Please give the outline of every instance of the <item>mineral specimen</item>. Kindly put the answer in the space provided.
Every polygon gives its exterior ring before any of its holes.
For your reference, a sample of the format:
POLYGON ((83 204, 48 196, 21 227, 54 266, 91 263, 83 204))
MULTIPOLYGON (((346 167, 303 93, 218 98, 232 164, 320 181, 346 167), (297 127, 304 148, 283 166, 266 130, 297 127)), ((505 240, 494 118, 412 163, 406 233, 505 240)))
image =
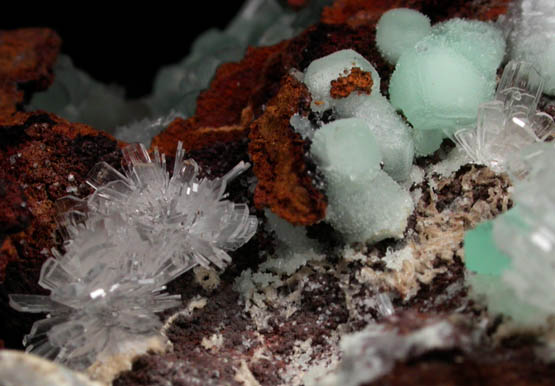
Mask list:
POLYGON ((498 172, 506 171, 508 158, 530 144, 544 140, 554 130, 553 119, 547 114, 536 112, 536 107, 543 88, 543 79, 529 63, 511 61, 505 67, 494 101, 481 104, 478 109, 478 120, 476 129, 463 129, 455 132, 455 139, 465 150, 474 162, 484 164, 498 172))
POLYGON ((100 355, 117 354, 124 343, 138 337, 159 334, 161 323, 156 313, 181 304, 179 295, 170 295, 164 292, 167 283, 198 264, 207 265, 211 263, 222 268, 231 260, 225 251, 236 249, 252 237, 257 227, 257 219, 249 214, 249 208, 245 205, 231 203, 225 199, 226 184, 247 168, 247 164, 240 164, 223 177, 212 180, 198 178, 198 167, 193 160, 183 160, 184 153, 179 142, 175 158, 172 177, 166 170, 166 158, 155 150, 153 161, 143 145, 130 145, 122 149, 128 170, 124 176, 105 162, 94 167, 87 182, 94 188, 95 192, 84 200, 69 196, 58 202, 61 208, 67 210, 59 220, 66 232, 65 255, 53 250, 55 257, 47 260, 42 267, 39 285, 50 291, 50 295, 10 295, 10 304, 19 311, 32 312, 46 312, 48 317, 35 323, 24 341, 29 351, 78 369, 85 369, 100 355))
POLYGON ((487 223, 468 233, 465 239, 466 264, 469 270, 476 273, 469 278, 475 294, 485 295, 490 311, 504 313, 510 316, 516 323, 536 326, 545 323, 546 317, 555 313, 555 303, 553 297, 553 282, 555 254, 555 226, 553 202, 555 201, 552 190, 546 187, 555 182, 551 168, 555 159, 555 147, 546 144, 542 146, 536 146, 529 152, 534 158, 523 180, 515 180, 514 199, 517 205, 508 212, 496 218, 492 224, 487 223))
POLYGON ((555 75, 554 71, 555 65, 555 3, 549 0, 517 0, 512 3, 508 14, 501 24, 508 35, 509 51, 511 59, 531 63, 546 80, 544 93, 555 96, 555 75))
POLYGON ((401 237, 407 224, 407 219, 413 209, 413 204, 409 194, 404 190, 386 173, 380 169, 381 154, 375 137, 365 121, 359 118, 350 118, 337 120, 323 126, 314 134, 311 153, 325 176, 327 184, 328 210, 326 218, 341 233, 347 242, 375 242, 390 237, 401 237))
POLYGON ((376 139, 382 156, 383 166, 383 170, 389 174, 395 181, 403 181, 407 179, 412 168, 414 152, 414 144, 410 129, 396 112, 387 99, 379 94, 367 96, 355 94, 343 100, 335 102, 335 107, 338 115, 343 118, 357 117, 364 120, 368 126, 369 130, 373 133, 376 139))
POLYGON ((379 94, 380 86, 380 79, 379 75, 373 66, 363 57, 358 53, 352 50, 342 50, 311 62, 305 71, 304 78, 304 82, 311 93, 313 100, 311 106, 313 111, 323 112, 333 106, 334 102, 330 92, 333 81, 343 76, 348 76, 354 68, 370 73, 372 82, 371 92, 379 94))
POLYGON ((406 8, 397 8, 386 12, 382 15, 376 27, 376 43, 382 55, 392 64, 396 64, 402 54, 410 49, 419 41, 431 33, 431 25, 428 17, 417 11, 406 8))
POLYGON ((439 148, 442 132, 449 137, 458 128, 472 126, 476 121, 479 104, 492 99, 495 86, 495 73, 503 58, 505 50, 505 42, 501 33, 497 28, 485 22, 453 19, 446 22, 434 25, 431 33, 406 50, 399 59, 391 78, 389 90, 391 103, 404 114, 415 130, 414 134, 417 154, 422 155, 430 154, 439 148))

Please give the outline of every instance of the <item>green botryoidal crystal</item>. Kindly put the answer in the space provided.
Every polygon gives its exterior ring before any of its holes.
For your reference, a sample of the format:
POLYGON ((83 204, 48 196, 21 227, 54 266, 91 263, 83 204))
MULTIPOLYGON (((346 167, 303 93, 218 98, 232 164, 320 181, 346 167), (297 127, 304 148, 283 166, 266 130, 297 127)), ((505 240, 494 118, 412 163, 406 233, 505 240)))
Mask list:
POLYGON ((401 55, 410 49, 419 41, 431 33, 431 26, 429 18, 425 15, 415 10, 404 8, 397 8, 385 12, 380 19, 376 27, 376 44, 382 55, 392 64, 396 64, 401 55))
POLYGON ((305 70, 304 82, 311 93, 313 101, 311 107, 313 111, 322 112, 330 108, 334 105, 335 101, 330 95, 331 83, 334 80, 351 72, 352 68, 358 68, 363 71, 370 73, 373 81, 371 94, 380 94, 380 76, 372 64, 356 51, 349 49, 345 50, 341 50, 313 61, 305 70))
POLYGON ((466 278, 470 288, 470 295, 483 301, 491 314, 502 314, 508 316, 517 325, 534 327, 542 325, 549 313, 537 307, 531 302, 518 296, 518 292, 505 276, 515 269, 510 256, 500 249, 495 239, 494 223, 506 222, 520 228, 524 226, 517 208, 513 208, 492 221, 487 221, 478 225, 475 229, 466 232, 464 240, 465 263, 468 273, 466 278))
POLYGON ((317 164, 326 178, 328 202, 327 219, 333 227, 339 231, 347 242, 376 242, 390 237, 401 238, 406 227, 408 216, 412 213, 413 203, 409 193, 398 184, 385 172, 380 167, 381 156, 378 144, 374 135, 364 120, 357 118, 341 119, 325 125, 314 133, 311 152, 317 164))
POLYGON ((479 105, 493 99, 496 81, 496 71, 502 61, 505 51, 505 42, 502 32, 494 25, 479 21, 459 19, 452 19, 446 22, 433 26, 429 34, 405 49, 398 60, 390 81, 390 98, 392 105, 403 113, 414 128, 415 151, 417 155, 428 155, 438 149, 442 139, 453 134, 456 129, 476 126, 479 105))
POLYGON ((552 188, 555 183, 553 168, 555 161, 555 149, 551 143, 543 146, 533 146, 524 150, 521 155, 510 162, 513 166, 509 171, 512 177, 514 186, 512 197, 516 204, 512 209, 488 223, 482 224, 472 231, 467 232, 465 239, 465 264, 470 272, 467 278, 473 296, 483 298, 491 314, 501 313, 510 317, 518 326, 533 327, 544 325, 548 316, 555 315, 555 283, 553 279, 555 275, 555 193, 552 188))
POLYGON ((493 237, 493 225, 491 221, 487 221, 479 224, 476 228, 465 233, 464 241, 465 261, 465 265, 467 269, 473 272, 499 277, 506 268, 510 266, 510 261, 509 257, 499 250, 495 244, 493 237))

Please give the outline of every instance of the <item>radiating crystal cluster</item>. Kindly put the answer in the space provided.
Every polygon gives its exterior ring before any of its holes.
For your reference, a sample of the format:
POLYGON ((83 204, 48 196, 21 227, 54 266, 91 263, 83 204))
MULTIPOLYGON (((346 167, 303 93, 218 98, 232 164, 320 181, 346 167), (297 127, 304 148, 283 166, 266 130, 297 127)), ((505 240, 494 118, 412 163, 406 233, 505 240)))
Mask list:
POLYGON ((211 263, 222 269, 231 260, 226 251, 235 249, 249 240, 256 231, 257 218, 249 215, 249 208, 244 204, 235 204, 226 200, 225 190, 227 183, 250 166, 242 162, 223 177, 211 180, 198 177, 199 168, 193 160, 183 160, 184 152, 179 142, 171 178, 166 169, 166 158, 155 150, 153 161, 143 145, 130 145, 122 150, 128 170, 123 175, 106 163, 99 163, 93 168, 87 181, 96 191, 84 200, 69 196, 59 202, 60 209, 67 210, 58 219, 65 232, 65 255, 53 250, 54 258, 48 259, 42 266, 39 285, 50 291, 50 296, 10 294, 10 304, 19 311, 48 313, 47 319, 38 320, 24 340, 27 350, 78 369, 86 368, 101 354, 107 355, 117 353, 121 344, 134 338, 159 334, 161 323, 156 313, 181 304, 180 295, 170 295, 164 292, 167 283, 198 264, 207 265, 211 263))
MULTIPOLYGON (((196 100, 201 91, 207 88, 218 67, 223 63, 241 60, 248 46, 271 45, 292 37, 319 20, 322 8, 331 4, 333 0, 311 0, 307 6, 297 12, 285 7, 277 0, 248 0, 225 30, 211 29, 207 30, 196 39, 189 54, 178 63, 166 66, 160 69, 155 78, 152 93, 144 98, 126 100, 124 90, 117 87, 102 84, 75 67, 69 58, 61 56, 54 70, 55 78, 53 85, 45 92, 34 94, 30 104, 30 109, 40 109, 55 113, 71 121, 86 123, 98 129, 105 130, 115 135, 119 139, 131 142, 144 141, 145 133, 138 131, 135 139, 128 130, 122 132, 116 128, 128 125, 135 121, 145 118, 153 120, 165 118, 172 110, 189 117, 194 114, 196 106, 196 100)), ((146 134, 156 134, 150 126, 146 134)), ((148 136, 146 142, 152 138, 148 136)))
POLYGON ((544 323, 547 316, 555 314, 555 284, 553 280, 555 273, 555 193, 552 187, 555 183, 555 174, 552 169, 555 162, 555 147, 551 144, 535 144, 524 151, 518 170, 519 176, 514 178, 515 183, 513 197, 516 204, 514 208, 494 220, 467 233, 465 237, 465 261, 468 269, 476 274, 468 276, 474 292, 479 295, 485 295, 490 311, 504 313, 512 317, 515 322, 527 325, 536 325, 544 323))
POLYGON ((524 62, 510 61, 505 67, 501 80, 497 89, 495 100, 481 104, 478 109, 477 129, 462 129, 455 132, 455 139, 465 150, 474 162, 486 165, 496 172, 506 171, 508 158, 528 145, 544 140, 547 136, 553 133, 553 119, 547 114, 535 111, 543 89, 544 80, 531 64, 524 62))
MULTIPOLYGON (((434 25, 429 34, 407 48, 397 61, 395 70, 392 75, 389 88, 391 104, 403 113, 414 128, 415 151, 417 155, 428 155, 438 149, 443 138, 451 135, 457 128, 475 125, 478 107, 482 103, 492 99, 496 81, 496 71, 502 61, 505 51, 505 42, 501 30, 491 24, 479 21, 459 19, 451 19, 445 22, 434 25)), ((412 17, 412 23, 420 23, 418 18, 412 17)), ((407 41, 412 42, 412 36, 406 36, 407 41)))
POLYGON ((501 23, 508 36, 509 50, 510 57, 515 60, 525 61, 532 64, 546 80, 544 93, 555 96, 555 3, 551 0, 518 0, 513 1, 506 18, 502 18, 501 23))

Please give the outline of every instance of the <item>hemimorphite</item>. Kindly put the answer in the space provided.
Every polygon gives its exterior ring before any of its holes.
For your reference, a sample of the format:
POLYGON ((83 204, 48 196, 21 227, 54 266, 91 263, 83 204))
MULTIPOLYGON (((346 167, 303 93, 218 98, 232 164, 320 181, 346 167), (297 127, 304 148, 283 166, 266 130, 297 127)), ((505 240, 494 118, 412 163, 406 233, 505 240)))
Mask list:
POLYGON ((355 94, 334 103, 339 116, 344 118, 351 117, 356 117, 364 120, 376 138, 383 160, 383 168, 391 177, 397 181, 402 181, 408 178, 412 165, 414 153, 414 145, 411 131, 394 109, 386 98, 380 95, 361 95, 355 94))
POLYGON ((375 138, 365 121, 356 118, 338 120, 323 126, 314 133, 311 149, 312 155, 325 176, 327 183, 328 208, 326 218, 343 236, 347 242, 374 242, 390 237, 401 237, 406 226, 408 217, 412 211, 413 204, 408 192, 404 190, 386 173, 380 169, 381 154, 375 138))
POLYGON ((371 94, 380 94, 380 76, 370 62, 357 52, 351 49, 345 50, 341 50, 316 60, 312 61, 305 71, 304 83, 308 88, 311 93, 313 100, 311 106, 313 111, 323 112, 331 107, 335 103, 330 94, 331 86, 331 82, 342 76, 348 75, 352 69, 356 67, 365 72, 370 72, 373 82, 371 94))
POLYGON ((345 177, 350 180, 372 180, 377 174, 380 169, 381 153, 375 137, 364 120, 357 118, 349 118, 334 121, 321 127, 314 135, 312 141, 311 152, 321 169, 332 182, 339 181, 345 177))
POLYGON ((431 32, 431 26, 429 18, 425 15, 415 10, 404 8, 398 8, 387 11, 383 14, 377 24, 376 29, 376 44, 382 55, 392 64, 396 64, 401 55, 412 47, 419 41, 431 32))
POLYGON ((451 48, 439 44, 435 44, 436 38, 430 37, 420 42, 408 52, 400 57, 390 82, 390 98, 393 105, 404 113, 411 124, 420 130, 452 130, 458 127, 470 126, 475 123, 479 104, 493 99, 494 83, 490 82, 469 60, 451 48))

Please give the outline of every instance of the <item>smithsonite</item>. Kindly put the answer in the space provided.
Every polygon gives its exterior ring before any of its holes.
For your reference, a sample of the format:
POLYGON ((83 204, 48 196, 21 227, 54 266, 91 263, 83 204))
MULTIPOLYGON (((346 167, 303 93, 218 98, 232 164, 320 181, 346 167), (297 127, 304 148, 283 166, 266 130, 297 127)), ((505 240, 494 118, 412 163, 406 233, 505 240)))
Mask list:
POLYGON ((472 126, 475 124, 479 105, 493 98, 494 85, 466 58, 452 49, 435 43, 436 38, 430 37, 420 42, 412 49, 401 57, 391 78, 389 91, 391 102, 396 108, 402 111, 412 125, 420 130, 451 130, 458 127, 472 126))
POLYGON ((383 158, 383 170, 389 174, 395 181, 403 181, 407 179, 411 171, 414 153, 414 145, 411 130, 396 112, 387 99, 380 95, 360 95, 354 94, 340 101, 335 104, 337 114, 342 117, 356 117, 364 120, 368 126, 369 130, 375 135, 383 158))
POLYGON ((383 14, 377 24, 376 29, 376 44, 382 55, 388 61, 393 64, 396 64, 401 55, 412 47, 420 40, 431 33, 431 26, 429 18, 425 15, 415 10, 404 8, 398 8, 387 11, 383 14))
POLYGON ((350 180, 372 180, 380 169, 381 153, 375 137, 364 120, 357 118, 349 118, 334 121, 321 127, 313 136, 311 151, 320 168, 330 180, 336 181, 344 177, 350 180))
POLYGON ((326 218, 335 229, 339 231, 347 242, 374 242, 391 237, 401 238, 406 227, 408 216, 412 213, 413 205, 410 195, 385 172, 380 168, 381 154, 374 135, 365 121, 358 118, 339 119, 323 126, 314 133, 311 152, 318 166, 323 173, 327 183, 328 208, 326 218))
POLYGON ((494 242, 492 235, 493 229, 493 225, 491 221, 487 221, 479 224, 476 228, 465 233, 464 241, 465 261, 465 265, 468 270, 482 274, 492 275, 498 277, 510 264, 510 259, 502 252, 498 249, 494 242))
POLYGON ((455 18, 433 26, 432 33, 439 38, 441 42, 466 58, 471 62, 485 75, 489 77, 495 76, 495 72, 502 62, 506 49, 506 45, 502 31, 493 24, 475 20, 468 20, 455 18))
POLYGON ((330 96, 331 82, 342 76, 349 74, 352 68, 356 67, 365 72, 370 72, 373 82, 371 94, 380 94, 380 79, 379 75, 371 63, 358 53, 351 49, 347 49, 338 51, 316 60, 312 61, 305 71, 304 83, 312 94, 313 100, 311 107, 313 111, 323 112, 328 109, 333 105, 335 100, 330 96))

